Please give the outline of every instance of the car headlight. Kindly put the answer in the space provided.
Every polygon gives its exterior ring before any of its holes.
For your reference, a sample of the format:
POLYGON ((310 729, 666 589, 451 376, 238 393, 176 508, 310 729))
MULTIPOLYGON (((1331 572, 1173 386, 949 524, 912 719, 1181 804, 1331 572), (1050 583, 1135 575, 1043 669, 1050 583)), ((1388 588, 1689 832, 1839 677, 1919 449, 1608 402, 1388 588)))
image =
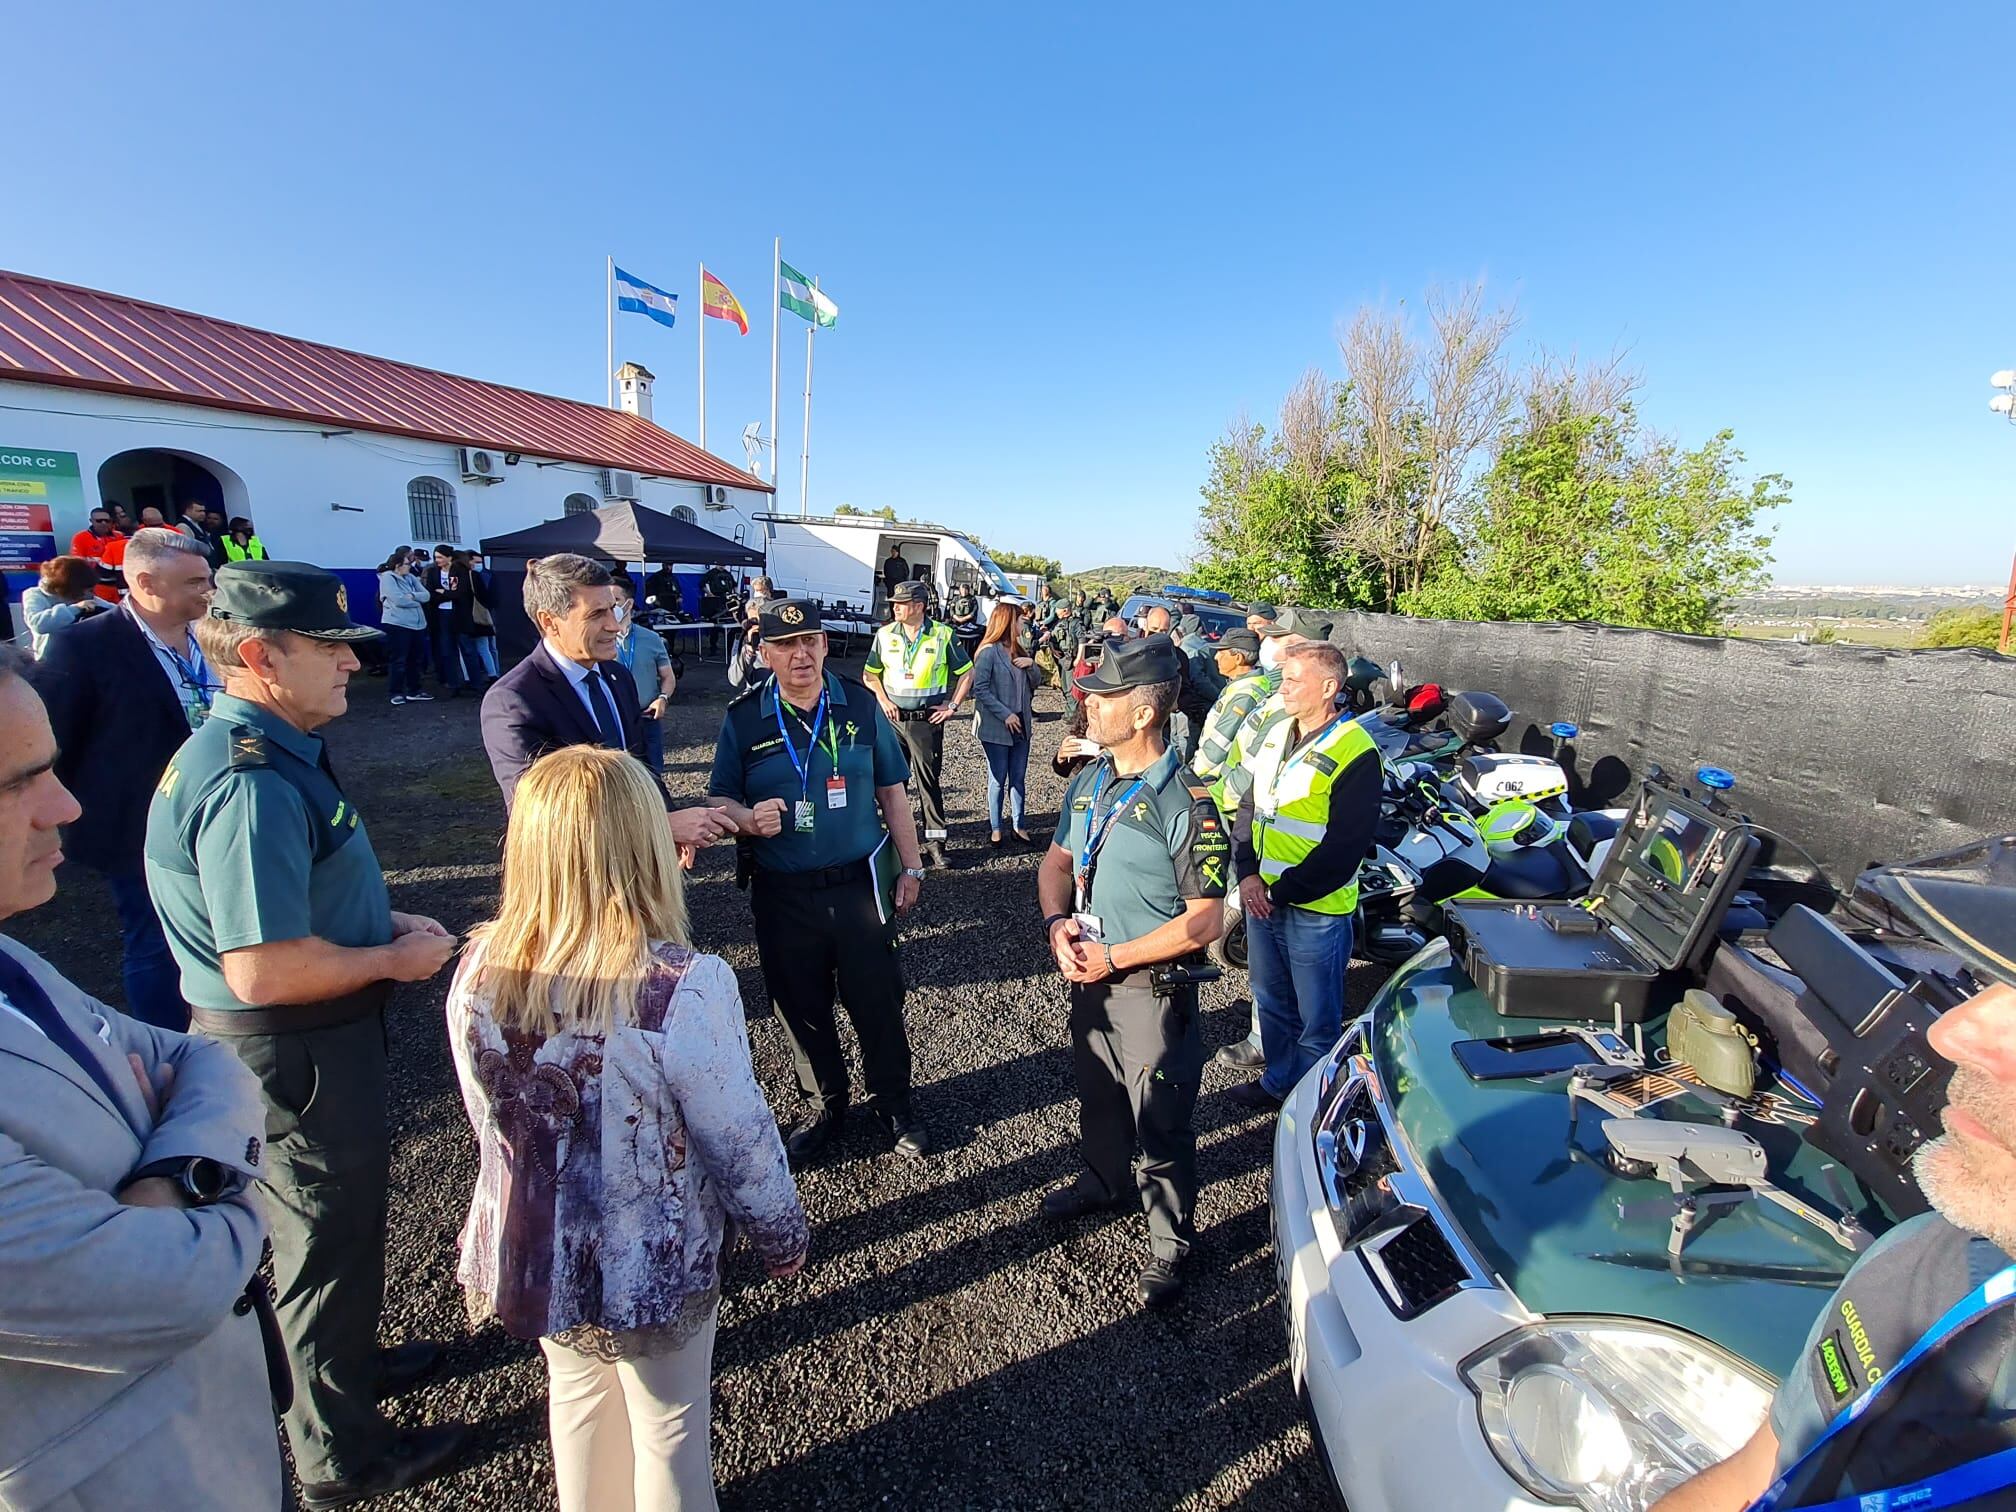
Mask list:
POLYGON ((1597 1512, 1640 1512, 1699 1471, 1726 1458, 1748 1441, 1769 1410, 1772 1389, 1765 1380, 1706 1343, 1658 1325, 1594 1318, 1545 1321, 1510 1334, 1463 1363, 1462 1374, 1479 1399, 1480 1422, 1496 1457, 1522 1486, 1544 1500, 1597 1512))

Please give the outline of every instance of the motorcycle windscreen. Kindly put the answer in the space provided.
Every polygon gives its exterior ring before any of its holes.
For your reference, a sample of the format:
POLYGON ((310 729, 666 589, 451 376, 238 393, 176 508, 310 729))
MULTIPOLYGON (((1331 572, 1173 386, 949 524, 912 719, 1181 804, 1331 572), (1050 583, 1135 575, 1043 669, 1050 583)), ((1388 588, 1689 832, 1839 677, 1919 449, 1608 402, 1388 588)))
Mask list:
POLYGON ((1980 979, 2016 986, 2016 836, 1991 837, 1929 858, 1868 869, 1854 883, 1850 907, 1885 929, 1921 936, 1957 954, 1980 979))

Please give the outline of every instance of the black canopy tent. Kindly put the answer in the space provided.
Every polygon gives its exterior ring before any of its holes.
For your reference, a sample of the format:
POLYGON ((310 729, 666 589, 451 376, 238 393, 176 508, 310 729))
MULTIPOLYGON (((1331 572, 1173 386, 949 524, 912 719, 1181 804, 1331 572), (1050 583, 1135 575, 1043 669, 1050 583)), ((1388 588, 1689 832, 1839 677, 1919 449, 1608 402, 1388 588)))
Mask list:
POLYGON ((620 566, 653 562, 682 564, 763 567, 764 553, 666 513, 633 503, 620 503, 597 510, 568 515, 529 528, 481 540, 480 551, 493 563, 494 617, 501 663, 508 666, 530 652, 538 636, 523 612, 524 562, 561 553, 576 553, 620 566))

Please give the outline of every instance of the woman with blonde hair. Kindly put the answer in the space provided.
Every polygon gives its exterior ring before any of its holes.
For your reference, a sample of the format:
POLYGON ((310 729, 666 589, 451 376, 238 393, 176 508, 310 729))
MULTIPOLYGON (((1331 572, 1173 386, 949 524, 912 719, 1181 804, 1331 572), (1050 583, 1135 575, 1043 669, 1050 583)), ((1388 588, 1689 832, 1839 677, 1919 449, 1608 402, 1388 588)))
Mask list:
POLYGON ((623 752, 578 745, 547 754, 518 783, 505 846, 503 891, 497 918, 476 928, 448 998, 449 1040, 481 1159, 458 1271, 475 1316, 495 1316, 513 1336, 538 1339, 549 1369, 551 1433, 561 1512, 715 1508, 709 1448, 710 1379, 726 1219, 748 1234, 772 1277, 795 1275, 807 1256, 808 1230, 774 1119, 753 1077, 736 977, 723 960, 690 949, 681 870, 658 790, 643 766, 623 752))

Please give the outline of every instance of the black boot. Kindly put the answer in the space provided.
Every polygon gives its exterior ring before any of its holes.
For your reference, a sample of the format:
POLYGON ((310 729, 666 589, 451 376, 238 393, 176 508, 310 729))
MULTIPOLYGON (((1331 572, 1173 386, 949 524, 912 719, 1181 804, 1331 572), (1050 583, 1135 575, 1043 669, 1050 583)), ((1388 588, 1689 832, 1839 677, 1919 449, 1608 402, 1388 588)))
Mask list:
POLYGON ((795 1168, 811 1162, 830 1146, 845 1128, 847 1108, 844 1103, 822 1108, 790 1135, 787 1141, 787 1154, 791 1165, 795 1168))

